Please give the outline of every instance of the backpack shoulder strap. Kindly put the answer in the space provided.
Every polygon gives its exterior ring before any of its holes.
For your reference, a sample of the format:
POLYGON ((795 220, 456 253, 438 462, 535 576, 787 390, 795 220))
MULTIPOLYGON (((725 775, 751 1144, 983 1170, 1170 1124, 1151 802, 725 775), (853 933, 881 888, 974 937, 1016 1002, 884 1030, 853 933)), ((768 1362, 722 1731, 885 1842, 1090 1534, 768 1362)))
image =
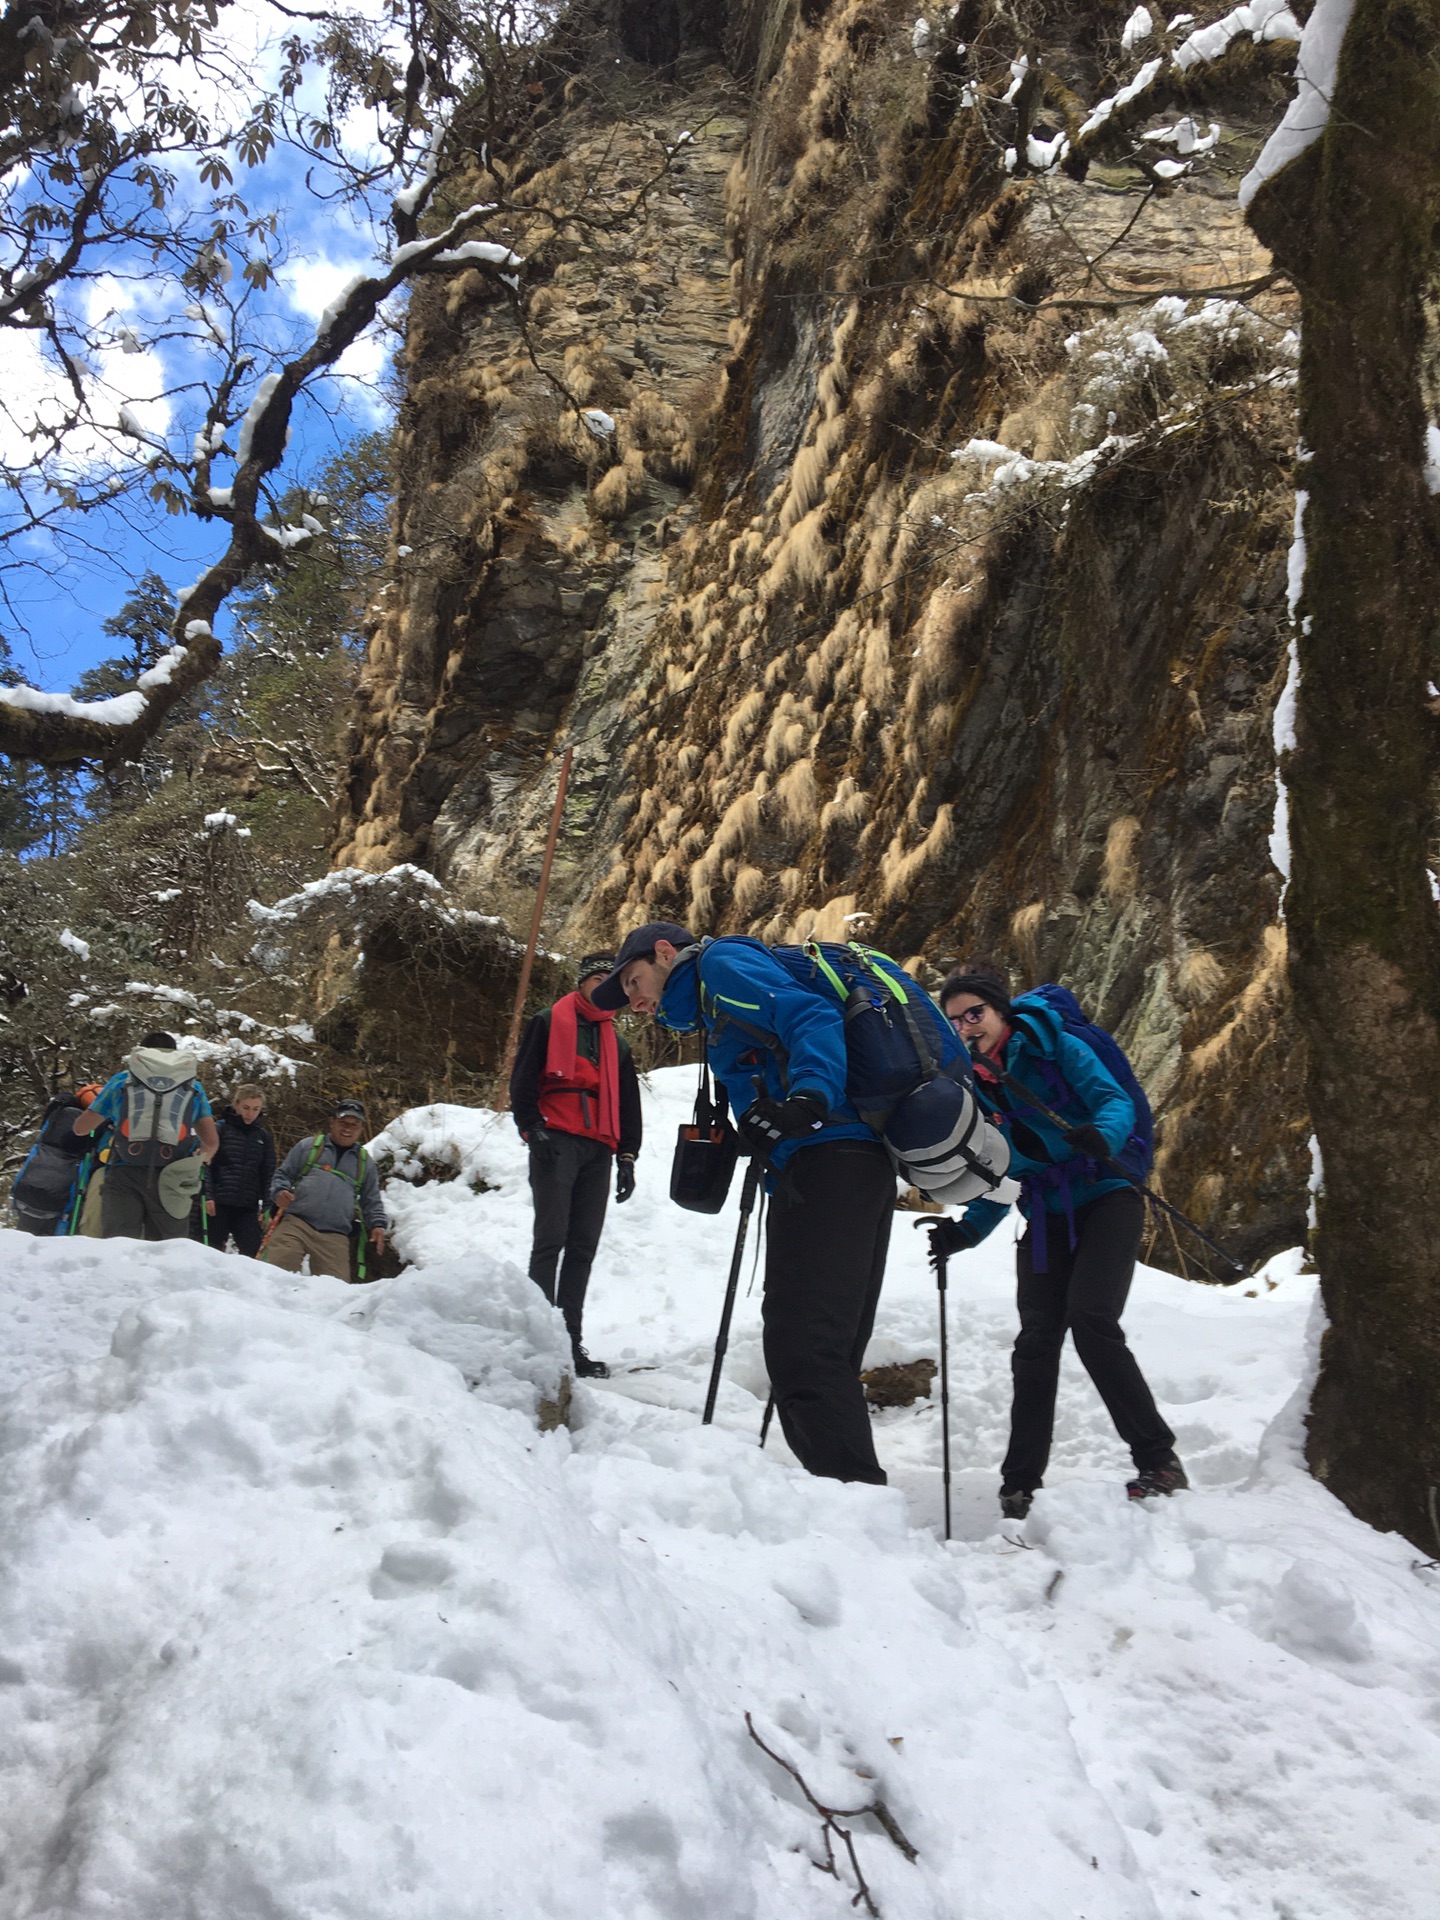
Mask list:
MULTIPOLYGON (((705 1048, 708 1061, 708 1042, 719 1038, 728 1028, 734 1027, 758 1046, 764 1047, 774 1055, 782 1087, 788 1090, 788 1050, 778 1036, 749 1022, 738 1013, 729 1010, 730 1004, 718 1002, 709 992, 701 972, 697 984, 698 1006, 702 1033, 709 1029, 705 1048)), ((763 943, 748 940, 748 936, 730 936, 758 946, 763 943)), ((718 944, 710 941, 707 946, 718 944)))
POLYGON ((302 1181, 314 1168, 323 1150, 325 1139, 324 1132, 320 1132, 315 1135, 311 1145, 311 1149, 304 1166, 298 1178, 302 1181))
POLYGON ((933 1035, 923 1031, 910 998, 902 985, 883 967, 877 964, 878 960, 891 958, 856 942, 850 942, 849 949, 856 957, 857 964, 873 979, 889 992, 897 1002, 917 1057, 927 1078, 932 1078, 941 1071, 942 1063, 940 1048, 933 1035))

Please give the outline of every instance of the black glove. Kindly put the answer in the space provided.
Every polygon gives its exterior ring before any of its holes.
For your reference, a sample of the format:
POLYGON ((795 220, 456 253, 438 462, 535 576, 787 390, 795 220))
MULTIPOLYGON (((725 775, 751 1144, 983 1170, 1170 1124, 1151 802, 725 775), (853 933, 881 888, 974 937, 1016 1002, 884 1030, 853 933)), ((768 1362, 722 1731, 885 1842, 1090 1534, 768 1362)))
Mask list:
POLYGON ((530 1130, 526 1137, 527 1144, 532 1154, 542 1159, 552 1158, 555 1151, 555 1142, 554 1137, 545 1125, 537 1123, 530 1130))
POLYGON ((963 1220, 926 1218, 914 1221, 915 1230, 928 1230, 930 1237, 927 1257, 932 1267, 938 1274, 940 1262, 950 1254, 972 1248, 978 1244, 979 1234, 963 1220))
POLYGON ((738 1129, 753 1151, 762 1157, 768 1157, 783 1140, 803 1135, 823 1127, 828 1119, 828 1109, 818 1094, 796 1093, 782 1103, 767 1095, 761 1095, 738 1120, 738 1129))
POLYGON ((625 1154, 618 1157, 616 1163, 616 1183, 615 1196, 617 1204, 625 1203, 635 1192, 635 1167, 633 1155, 625 1154))
POLYGON ((1105 1137, 1093 1123, 1066 1128, 1063 1133, 1064 1140, 1074 1153, 1099 1161, 1108 1161, 1112 1156, 1112 1150, 1105 1137))

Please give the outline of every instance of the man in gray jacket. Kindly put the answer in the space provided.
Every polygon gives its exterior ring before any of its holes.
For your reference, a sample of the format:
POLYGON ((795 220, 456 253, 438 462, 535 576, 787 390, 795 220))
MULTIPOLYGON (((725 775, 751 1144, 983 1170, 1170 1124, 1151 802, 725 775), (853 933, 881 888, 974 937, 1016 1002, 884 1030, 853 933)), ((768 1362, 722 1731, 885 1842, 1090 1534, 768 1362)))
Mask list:
POLYGON ((359 1100, 339 1100, 326 1131, 304 1138, 291 1149, 274 1176, 269 1193, 277 1218, 259 1257, 287 1272, 299 1272, 308 1253, 312 1275, 326 1275, 340 1280, 365 1279, 366 1242, 377 1255, 384 1251, 388 1223, 380 1195, 379 1180, 371 1157, 359 1143, 366 1124, 365 1110, 359 1100), (356 1276, 351 1273, 350 1242, 357 1214, 362 1225, 356 1276))

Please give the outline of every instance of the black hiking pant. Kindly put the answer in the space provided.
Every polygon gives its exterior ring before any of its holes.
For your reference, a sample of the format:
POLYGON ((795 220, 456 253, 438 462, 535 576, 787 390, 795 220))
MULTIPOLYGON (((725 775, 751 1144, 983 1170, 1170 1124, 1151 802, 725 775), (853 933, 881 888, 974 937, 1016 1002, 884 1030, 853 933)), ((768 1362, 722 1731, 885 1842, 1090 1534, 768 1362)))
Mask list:
POLYGON ((1106 1192, 1074 1213, 1076 1245, 1071 1249, 1066 1216, 1049 1213, 1033 1219, 1017 1248, 1018 1305, 1021 1324, 1012 1355, 1014 1390, 1009 1448, 1002 1467, 1003 1487, 1029 1491, 1041 1486, 1050 1451, 1061 1352, 1067 1331, 1120 1436, 1141 1471, 1159 1464, 1173 1451, 1175 1436, 1162 1418, 1120 1326, 1143 1230, 1144 1202, 1134 1189, 1106 1192), (1046 1231, 1047 1272, 1033 1271, 1033 1242, 1037 1229, 1046 1231))
POLYGON ((207 1240, 211 1248, 223 1251, 229 1238, 233 1237, 238 1253, 253 1258, 258 1255, 264 1229, 261 1224, 257 1205, 239 1206, 217 1202, 214 1215, 205 1215, 203 1225, 197 1216, 191 1237, 207 1240))
POLYGON ((14 1211, 18 1230, 34 1236, 55 1236, 64 1215, 42 1215, 26 1212, 15 1206, 14 1211))
POLYGON ((529 1146, 529 1174, 536 1219, 528 1273, 549 1300, 561 1310, 573 1346, 580 1345, 584 1301, 608 1203, 613 1155, 604 1143, 552 1130, 548 1141, 529 1146))
POLYGON ((764 1354, 782 1430, 794 1454, 811 1474, 884 1485, 887 1479, 876 1458, 869 1414, 859 1376, 881 1292, 896 1191, 892 1163, 881 1144, 842 1139, 799 1148, 785 1166, 770 1204, 763 1306, 764 1354))
POLYGON ((160 1200, 158 1188, 159 1169, 109 1164, 106 1168, 101 1207, 101 1238, 128 1237, 152 1241, 187 1238, 190 1230, 189 1211, 178 1217, 169 1213, 160 1200))

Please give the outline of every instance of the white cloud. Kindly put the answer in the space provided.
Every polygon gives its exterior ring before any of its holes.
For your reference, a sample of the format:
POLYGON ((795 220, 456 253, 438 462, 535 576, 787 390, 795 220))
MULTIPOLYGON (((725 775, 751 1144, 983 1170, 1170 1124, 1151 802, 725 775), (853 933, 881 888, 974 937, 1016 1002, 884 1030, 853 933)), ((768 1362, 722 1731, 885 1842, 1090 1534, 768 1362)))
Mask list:
MULTIPOLYGON (((326 310, 356 276, 375 272, 379 264, 374 255, 367 253, 336 258, 313 254, 288 262, 278 277, 295 312, 313 326, 318 324, 326 310)), ((376 323, 347 350, 335 367, 335 373, 371 388, 377 387, 390 349, 385 331, 376 323)))
MULTIPOLYGON (((140 456, 134 439, 122 440, 122 408, 151 439, 165 439, 173 423, 173 405, 165 393, 170 384, 160 354, 149 348, 127 352, 117 339, 114 345, 92 356, 83 378, 95 424, 67 437, 63 466, 72 477, 84 478, 104 469, 132 465, 140 456)), ((3 396, 0 400, 0 463, 22 469, 34 456, 39 444, 31 435, 62 423, 74 401, 73 388, 60 370, 44 356, 39 340, 31 333, 9 336, 3 396)))

